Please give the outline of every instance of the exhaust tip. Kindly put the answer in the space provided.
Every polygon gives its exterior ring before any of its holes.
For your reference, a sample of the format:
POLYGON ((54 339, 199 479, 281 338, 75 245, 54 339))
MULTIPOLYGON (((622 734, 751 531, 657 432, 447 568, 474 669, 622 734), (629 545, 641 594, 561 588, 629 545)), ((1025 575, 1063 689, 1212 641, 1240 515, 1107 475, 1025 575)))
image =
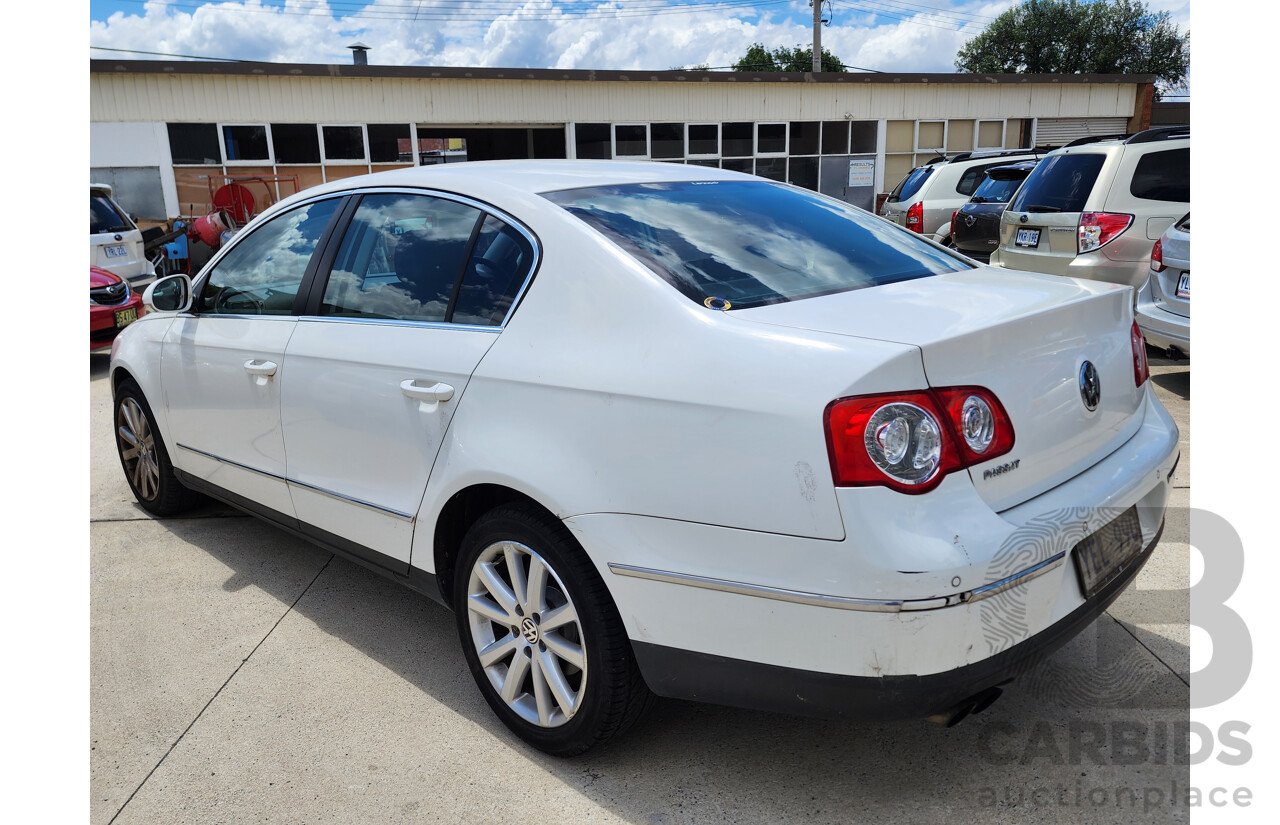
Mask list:
POLYGON ((998 687, 990 687, 962 701, 952 710, 927 717, 928 720, 948 727, 954 727, 970 715, 980 713, 990 707, 1002 694, 1002 689, 998 687))

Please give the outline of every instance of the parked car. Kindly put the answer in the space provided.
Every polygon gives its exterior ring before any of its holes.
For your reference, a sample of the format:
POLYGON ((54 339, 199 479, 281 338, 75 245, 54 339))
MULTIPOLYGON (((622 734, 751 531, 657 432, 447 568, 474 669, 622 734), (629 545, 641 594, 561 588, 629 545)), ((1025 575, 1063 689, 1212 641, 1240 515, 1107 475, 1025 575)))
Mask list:
POLYGON ((114 273, 95 266, 90 266, 90 351, 110 346, 120 331, 144 314, 142 298, 131 290, 127 282, 114 273))
POLYGON ((1009 268, 1090 279, 1138 287, 1146 280, 1152 243, 1189 208, 1190 135, 1186 128, 1159 128, 1124 136, 1099 137, 1077 140, 1050 154, 1032 171, 1001 218, 1000 243, 990 263, 1009 268))
POLYGON ((150 313, 117 338, 110 367, 120 462, 141 507, 164 517, 191 507, 202 493, 226 501, 453 607, 465 659, 489 706, 518 737, 551 754, 577 753, 621 733, 657 695, 782 711, 881 719, 926 716, 952 722, 993 702, 1006 679, 1092 622, 1133 577, 1160 536, 1178 430, 1153 393, 1128 293, 1106 285, 988 269, 836 199, 751 176, 694 166, 580 161, 496 161, 393 171, 317 185, 268 209, 218 252, 194 282, 175 274, 148 287, 150 313))
POLYGON ((90 183, 91 227, 90 231, 91 265, 113 272, 133 284, 139 284, 154 277, 154 269, 146 257, 142 233, 131 218, 114 200, 112 187, 106 184, 90 183))
POLYGON ((925 235, 946 246, 951 246, 951 217, 976 191, 989 168, 1023 160, 1036 160, 1044 150, 1020 149, 1005 151, 983 152, 964 152, 950 158, 940 157, 911 171, 894 189, 881 207, 881 216, 902 226, 925 235))
POLYGON ((1032 160, 986 169, 984 178, 969 201, 953 214, 950 232, 952 244, 957 250, 974 259, 986 263, 999 242, 1000 216, 1022 182, 1038 162, 1032 160))
POLYGON ((1151 255, 1148 280, 1138 292, 1135 311, 1140 329, 1149 345, 1166 351, 1173 358, 1185 358, 1190 356, 1190 212, 1168 229, 1154 245, 1151 255))

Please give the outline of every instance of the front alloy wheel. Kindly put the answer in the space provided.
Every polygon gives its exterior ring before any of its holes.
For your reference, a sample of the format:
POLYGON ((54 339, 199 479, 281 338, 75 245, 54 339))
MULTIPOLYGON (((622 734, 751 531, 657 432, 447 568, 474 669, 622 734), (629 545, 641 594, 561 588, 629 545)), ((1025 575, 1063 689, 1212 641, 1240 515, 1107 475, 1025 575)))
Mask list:
POLYGON ((160 470, 154 439, 146 414, 134 398, 125 396, 118 406, 116 420, 117 432, 120 443, 120 456, 127 479, 140 500, 154 501, 159 492, 160 470))
POLYGON ((512 711, 527 722, 545 728, 556 728, 568 722, 580 707, 587 683, 587 663, 577 611, 559 576, 544 559, 526 545, 512 541, 500 541, 487 546, 472 565, 466 603, 472 641, 480 663, 493 688, 512 711))

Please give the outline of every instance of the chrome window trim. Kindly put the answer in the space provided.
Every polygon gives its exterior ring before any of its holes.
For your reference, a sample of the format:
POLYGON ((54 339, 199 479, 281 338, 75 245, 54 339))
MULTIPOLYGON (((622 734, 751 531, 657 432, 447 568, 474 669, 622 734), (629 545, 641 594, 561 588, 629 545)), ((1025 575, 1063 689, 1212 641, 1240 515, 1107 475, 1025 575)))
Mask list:
MULTIPOLYGON (((533 251, 533 260, 500 325, 476 325, 391 319, 366 319, 355 317, 312 315, 293 316, 300 319, 325 321, 340 320, 349 323, 376 323, 499 332, 504 329, 509 319, 519 306, 542 261, 542 248, 539 238, 522 223, 503 210, 479 200, 443 190, 400 185, 365 187, 343 191, 341 195, 361 197, 374 194, 405 194, 439 198, 456 202, 475 208, 484 214, 497 218, 520 233, 530 244, 533 251)), ((327 287, 329 273, 317 273, 317 277, 323 277, 327 287)), ((335 238, 339 245, 342 238, 335 238)))
POLYGON ((356 316, 294 316, 293 319, 301 322, 322 323, 362 324, 415 327, 491 333, 496 335, 501 332, 502 327, 447 323, 447 322, 418 321, 403 319, 368 318, 356 316))
POLYGON ((762 598, 821 607, 868 612, 898 613, 937 609, 979 601, 1039 577, 1061 566, 1067 554, 1063 551, 1035 565, 1005 578, 972 590, 928 599, 897 599, 881 600, 847 597, 788 589, 614 563, 608 563, 609 570, 618 575, 762 598))

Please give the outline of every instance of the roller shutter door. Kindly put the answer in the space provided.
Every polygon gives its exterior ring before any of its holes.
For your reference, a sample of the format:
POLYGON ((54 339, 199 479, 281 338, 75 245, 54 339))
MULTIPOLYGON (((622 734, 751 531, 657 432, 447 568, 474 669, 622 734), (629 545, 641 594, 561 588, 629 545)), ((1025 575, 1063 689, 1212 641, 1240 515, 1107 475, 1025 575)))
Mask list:
POLYGON ((1036 123, 1036 143, 1040 145, 1060 146, 1078 138, 1102 135, 1122 134, 1127 131, 1128 119, 1123 117, 1109 118, 1041 118, 1036 123))

